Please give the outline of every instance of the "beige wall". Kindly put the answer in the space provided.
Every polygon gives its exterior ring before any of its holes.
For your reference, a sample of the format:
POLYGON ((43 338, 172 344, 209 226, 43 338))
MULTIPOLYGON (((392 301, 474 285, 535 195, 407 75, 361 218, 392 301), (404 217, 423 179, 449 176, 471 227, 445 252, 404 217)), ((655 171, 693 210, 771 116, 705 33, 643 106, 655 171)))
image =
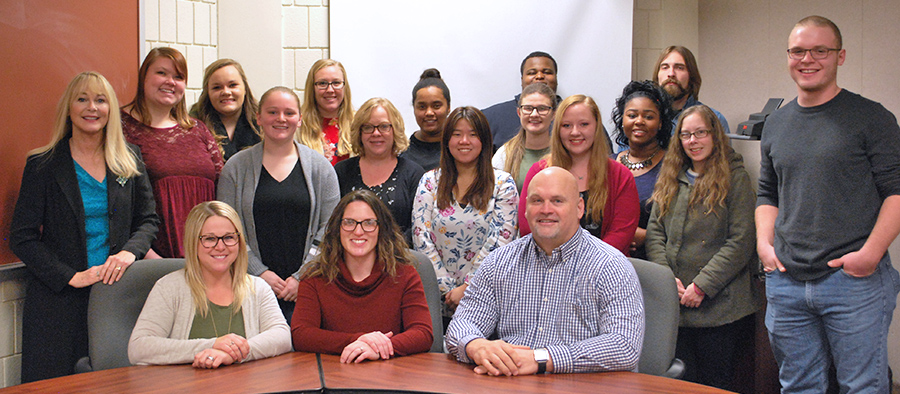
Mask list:
MULTIPOLYGON (((652 79, 654 66, 661 50, 676 43, 692 49, 698 48, 699 44, 698 25, 698 0, 635 0, 633 18, 633 53, 632 80, 645 80, 652 79)), ((700 55, 695 51, 695 55, 700 55)))
MULTIPOLYGON (((794 24, 803 17, 813 14, 821 15, 833 20, 840 27, 843 37, 843 45, 847 52, 846 60, 838 74, 838 85, 879 102, 896 115, 900 114, 900 77, 893 64, 900 50, 900 26, 895 22, 900 16, 900 3, 895 0, 847 0, 783 1, 699 0, 699 60, 703 78, 702 101, 721 111, 734 130, 739 122, 747 120, 750 113, 759 112, 769 97, 781 97, 788 101, 796 97, 795 86, 787 71, 787 38, 794 24)), ((900 309, 896 309, 888 341, 889 360, 897 383, 900 376, 900 309)), ((757 177, 759 165, 759 142, 735 142, 734 148, 743 154, 748 167, 757 177)), ((894 266, 900 269, 900 241, 895 241, 889 250, 893 257, 894 266)))

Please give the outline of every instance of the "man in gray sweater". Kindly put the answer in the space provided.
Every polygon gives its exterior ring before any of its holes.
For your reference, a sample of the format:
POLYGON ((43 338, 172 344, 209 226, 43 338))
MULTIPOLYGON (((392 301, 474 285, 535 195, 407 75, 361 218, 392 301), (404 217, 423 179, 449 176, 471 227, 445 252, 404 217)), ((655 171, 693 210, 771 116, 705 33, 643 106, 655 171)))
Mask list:
POLYGON ((766 323, 784 392, 826 392, 828 366, 833 363, 842 392, 889 392, 886 338, 900 287, 900 277, 892 265, 886 249, 900 232, 900 128, 895 117, 881 105, 837 86, 837 71, 845 59, 840 31, 830 19, 812 15, 796 23, 789 37, 787 58, 790 74, 797 86, 798 97, 768 117, 761 141, 762 155, 756 215, 758 253, 766 272, 767 313, 766 323))

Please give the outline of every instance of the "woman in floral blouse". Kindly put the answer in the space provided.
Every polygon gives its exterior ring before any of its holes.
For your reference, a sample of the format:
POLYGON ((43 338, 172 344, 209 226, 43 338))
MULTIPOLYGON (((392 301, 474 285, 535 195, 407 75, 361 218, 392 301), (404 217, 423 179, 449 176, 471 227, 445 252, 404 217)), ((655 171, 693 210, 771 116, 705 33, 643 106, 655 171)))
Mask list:
POLYGON ((473 107, 460 107, 451 112, 446 121, 442 138, 440 167, 425 174, 420 181, 413 207, 413 247, 428 256, 434 265, 444 302, 443 314, 445 328, 463 295, 469 279, 475 272, 483 259, 493 250, 510 242, 517 235, 517 216, 518 194, 514 180, 509 173, 491 168, 492 138, 487 120, 481 112, 473 107))

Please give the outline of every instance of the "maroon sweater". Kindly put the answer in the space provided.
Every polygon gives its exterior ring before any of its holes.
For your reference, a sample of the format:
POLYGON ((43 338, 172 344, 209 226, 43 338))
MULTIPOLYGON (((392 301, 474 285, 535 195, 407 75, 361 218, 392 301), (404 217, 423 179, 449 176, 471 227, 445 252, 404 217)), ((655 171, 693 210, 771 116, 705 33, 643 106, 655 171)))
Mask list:
POLYGON ((354 281, 344 263, 339 262, 340 274, 330 284, 322 276, 304 279, 300 282, 296 304, 291 323, 293 346, 296 351, 340 354, 346 346, 364 334, 375 331, 394 332, 391 339, 395 353, 401 356, 428 351, 433 341, 431 319, 422 283, 415 267, 400 264, 396 277, 391 277, 383 271, 383 264, 377 262, 369 277, 360 282, 354 281))

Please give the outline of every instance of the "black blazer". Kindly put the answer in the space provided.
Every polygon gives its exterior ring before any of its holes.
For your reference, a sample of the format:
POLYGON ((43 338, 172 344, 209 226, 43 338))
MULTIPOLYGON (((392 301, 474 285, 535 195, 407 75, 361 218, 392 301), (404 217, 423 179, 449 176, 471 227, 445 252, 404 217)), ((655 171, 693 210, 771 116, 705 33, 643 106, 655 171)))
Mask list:
MULTIPOLYGON (((84 210, 74 164, 67 138, 59 143, 53 151, 41 156, 32 156, 27 161, 12 222, 10 240, 12 251, 25 263, 27 270, 51 290, 58 292, 65 288, 76 272, 87 269, 87 259, 84 210)), ((118 177, 108 169, 106 174, 108 201, 110 255, 126 250, 132 252, 139 260, 145 255, 156 236, 159 221, 155 209, 155 202, 147 173, 137 147, 129 144, 129 148, 137 155, 139 176, 124 180, 124 184, 120 184, 118 177)))
MULTIPOLYGON (((27 272, 26 294, 22 325, 22 381, 26 382, 71 374, 78 359, 87 355, 87 309, 90 287, 76 289, 67 285, 76 272, 88 269, 84 210, 74 164, 67 137, 50 152, 29 158, 25 167, 20 190, 12 221, 10 240, 11 249, 25 264, 27 272)), ((128 146, 137 155, 139 175, 119 182, 119 177, 106 169, 108 206, 110 255, 125 250, 133 252, 138 260, 145 255, 156 236, 159 221, 155 209, 155 202, 148 176, 137 147, 128 146)))

